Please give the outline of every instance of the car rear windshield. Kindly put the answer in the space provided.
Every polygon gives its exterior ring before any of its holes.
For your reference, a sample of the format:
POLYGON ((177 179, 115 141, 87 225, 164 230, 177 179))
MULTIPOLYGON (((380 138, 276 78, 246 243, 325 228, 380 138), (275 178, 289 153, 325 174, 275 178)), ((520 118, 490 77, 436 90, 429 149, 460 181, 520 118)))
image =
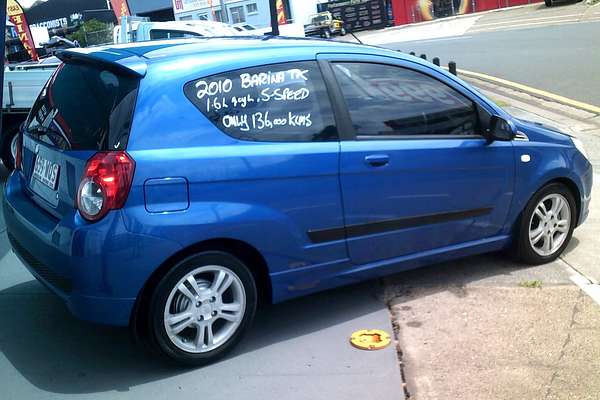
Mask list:
POLYGON ((126 149, 139 80, 135 78, 90 65, 78 64, 61 64, 43 89, 31 110, 26 126, 27 133, 64 150, 109 150, 126 149))

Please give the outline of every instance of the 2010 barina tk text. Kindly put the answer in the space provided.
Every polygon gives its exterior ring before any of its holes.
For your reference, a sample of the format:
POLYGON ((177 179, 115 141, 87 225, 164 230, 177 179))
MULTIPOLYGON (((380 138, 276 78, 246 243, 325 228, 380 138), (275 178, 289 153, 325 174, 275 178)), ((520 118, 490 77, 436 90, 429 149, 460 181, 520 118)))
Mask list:
POLYGON ((191 365, 213 361, 232 348, 249 326, 259 302, 277 302, 308 293, 458 257, 507 249, 531 264, 553 261, 566 247, 574 230, 588 215, 593 173, 580 141, 550 128, 513 118, 466 83, 423 60, 380 48, 316 40, 243 38, 219 38, 72 50, 60 54, 63 62, 39 96, 19 137, 17 167, 6 183, 4 210, 11 246, 34 276, 62 298, 76 317, 99 323, 132 326, 166 356, 191 365))

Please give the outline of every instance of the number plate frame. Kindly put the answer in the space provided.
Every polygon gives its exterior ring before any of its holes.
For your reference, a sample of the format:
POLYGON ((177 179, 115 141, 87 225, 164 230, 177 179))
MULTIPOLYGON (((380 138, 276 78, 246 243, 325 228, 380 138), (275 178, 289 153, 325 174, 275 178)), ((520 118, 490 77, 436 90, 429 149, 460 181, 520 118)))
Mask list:
POLYGON ((51 161, 43 157, 38 154, 35 159, 32 177, 46 186, 53 190, 56 190, 59 175, 60 167, 58 164, 51 161))

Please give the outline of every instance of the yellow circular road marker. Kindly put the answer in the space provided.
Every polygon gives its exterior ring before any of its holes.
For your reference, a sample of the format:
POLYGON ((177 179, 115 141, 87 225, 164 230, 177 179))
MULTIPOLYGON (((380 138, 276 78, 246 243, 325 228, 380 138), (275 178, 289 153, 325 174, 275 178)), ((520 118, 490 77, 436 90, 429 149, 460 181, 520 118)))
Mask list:
POLYGON ((374 330, 360 330, 353 333, 350 338, 350 341, 353 346, 359 349, 366 350, 377 350, 382 349, 386 347, 391 343, 391 339, 390 335, 386 332, 382 330, 372 329, 374 330))

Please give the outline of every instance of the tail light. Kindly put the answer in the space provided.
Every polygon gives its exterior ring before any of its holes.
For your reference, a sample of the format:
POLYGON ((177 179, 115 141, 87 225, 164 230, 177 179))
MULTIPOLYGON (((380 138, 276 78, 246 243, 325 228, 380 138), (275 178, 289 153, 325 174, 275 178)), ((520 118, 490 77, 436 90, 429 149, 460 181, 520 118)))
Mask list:
POLYGON ((15 170, 21 170, 22 168, 22 154, 23 140, 22 133, 18 131, 17 136, 16 142, 15 157, 15 167, 14 165, 15 170))
POLYGON ((89 159, 79 186, 77 197, 77 207, 81 215, 87 220, 96 221, 104 217, 109 210, 122 208, 128 196, 131 187, 135 166, 134 161, 124 151, 99 152, 89 159))

